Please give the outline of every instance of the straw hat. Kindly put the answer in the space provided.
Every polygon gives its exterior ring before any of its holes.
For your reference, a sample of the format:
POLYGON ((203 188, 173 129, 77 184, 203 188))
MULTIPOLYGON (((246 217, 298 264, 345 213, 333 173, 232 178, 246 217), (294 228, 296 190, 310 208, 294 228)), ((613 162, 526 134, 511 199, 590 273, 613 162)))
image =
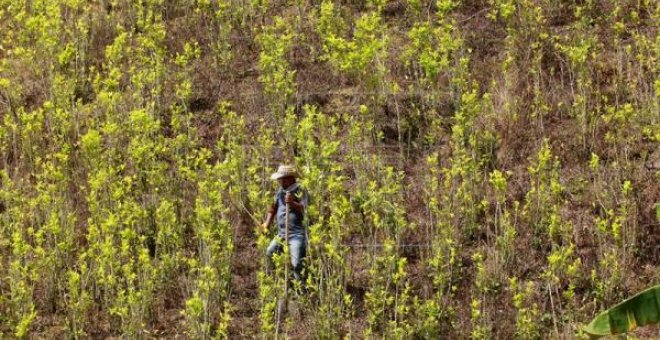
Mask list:
POLYGON ((299 177, 299 175, 294 166, 290 165, 280 165, 277 171, 271 175, 271 179, 274 180, 278 180, 278 179, 291 176, 292 177, 299 177))

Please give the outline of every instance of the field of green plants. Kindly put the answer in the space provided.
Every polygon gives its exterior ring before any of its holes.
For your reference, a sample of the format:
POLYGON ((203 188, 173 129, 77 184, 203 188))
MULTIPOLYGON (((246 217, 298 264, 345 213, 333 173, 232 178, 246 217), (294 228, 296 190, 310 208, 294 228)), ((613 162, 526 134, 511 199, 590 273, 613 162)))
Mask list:
MULTIPOLYGON (((530 339, 583 337, 579 330, 602 310, 660 281, 660 2, 651 0, 134 0, 0 0, 0 338, 74 338, 179 339, 239 338, 530 339), (283 299, 285 256, 277 257, 275 273, 267 275, 265 249, 273 235, 258 232, 278 184, 268 178, 280 163, 295 163, 311 196, 305 293, 294 283, 287 310, 279 314, 278 299, 283 299)), ((660 336, 658 326, 636 330, 637 337, 660 336)))

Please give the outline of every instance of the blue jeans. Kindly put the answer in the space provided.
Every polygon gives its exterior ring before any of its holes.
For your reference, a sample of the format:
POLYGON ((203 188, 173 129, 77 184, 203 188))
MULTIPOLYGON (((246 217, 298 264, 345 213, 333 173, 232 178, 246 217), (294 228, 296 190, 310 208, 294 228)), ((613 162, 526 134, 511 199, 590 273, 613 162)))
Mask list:
MULTIPOLYGON (((303 266, 303 260, 306 254, 306 246, 305 237, 300 235, 291 235, 289 238, 289 249, 293 271, 295 278, 300 280, 303 266)), ((271 271, 275 267, 272 258, 274 253, 281 253, 283 250, 282 242, 284 237, 276 236, 271 242, 267 249, 268 266, 271 271)))

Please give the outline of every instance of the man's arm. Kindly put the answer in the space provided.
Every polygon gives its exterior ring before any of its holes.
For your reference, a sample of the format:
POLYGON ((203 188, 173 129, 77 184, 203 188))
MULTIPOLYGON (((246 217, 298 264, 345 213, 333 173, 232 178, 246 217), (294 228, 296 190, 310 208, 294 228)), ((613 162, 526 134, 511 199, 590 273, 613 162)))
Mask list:
POLYGON ((286 196, 285 197, 285 202, 289 204, 292 209, 301 214, 303 214, 306 207, 306 201, 307 201, 306 197, 303 197, 299 203, 294 196, 290 193, 287 192, 286 196))
POLYGON ((268 228, 272 222, 274 216, 276 211, 276 206, 277 205, 273 204, 269 207, 268 214, 266 220, 262 225, 262 232, 266 233, 268 230, 268 228))

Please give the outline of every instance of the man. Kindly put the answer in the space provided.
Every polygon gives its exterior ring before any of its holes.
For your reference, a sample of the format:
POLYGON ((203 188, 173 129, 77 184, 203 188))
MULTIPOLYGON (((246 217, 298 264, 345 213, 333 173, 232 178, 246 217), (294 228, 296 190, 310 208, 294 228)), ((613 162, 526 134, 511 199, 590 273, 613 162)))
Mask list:
POLYGON ((276 172, 272 174, 271 179, 279 182, 280 188, 275 196, 275 200, 269 210, 266 221, 262 225, 262 231, 266 234, 274 216, 277 216, 278 234, 271 242, 267 250, 269 269, 274 267, 272 259, 274 253, 279 253, 283 250, 282 243, 285 238, 286 232, 286 209, 288 204, 289 208, 288 219, 288 242, 294 276, 296 279, 300 280, 306 249, 306 237, 305 228, 303 222, 305 210, 307 209, 309 199, 307 191, 300 186, 296 181, 298 174, 294 167, 289 165, 281 165, 276 172))

